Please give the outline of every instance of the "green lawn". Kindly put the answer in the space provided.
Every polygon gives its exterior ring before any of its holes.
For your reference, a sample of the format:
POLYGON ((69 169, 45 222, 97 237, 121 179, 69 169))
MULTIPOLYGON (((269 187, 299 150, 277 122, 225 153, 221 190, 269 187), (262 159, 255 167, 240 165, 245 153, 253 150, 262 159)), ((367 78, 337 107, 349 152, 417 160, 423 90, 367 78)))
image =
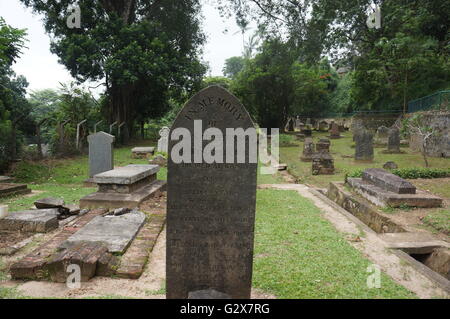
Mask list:
POLYGON ((320 211, 308 200, 301 197, 294 191, 268 190, 259 190, 257 198, 257 209, 255 237, 255 257, 253 283, 254 287, 273 294, 279 298, 412 298, 416 296, 403 287, 397 284, 384 274, 381 276, 381 289, 369 289, 366 283, 368 275, 367 268, 371 263, 362 256, 360 252, 348 244, 341 234, 337 232, 331 224, 320 216, 320 211))
MULTIPOLYGON (((303 142, 294 140, 293 136, 289 137, 283 136, 282 140, 290 140, 293 146, 280 146, 280 162, 288 164, 288 171, 297 178, 298 182, 309 184, 319 187, 327 187, 330 181, 343 181, 346 174, 357 170, 361 170, 371 167, 376 167, 380 168, 388 161, 393 161, 397 163, 400 168, 420 168, 426 166, 420 153, 413 153, 407 148, 400 149, 406 153, 402 154, 383 154, 382 151, 386 148, 374 148, 375 154, 373 163, 365 163, 355 162, 353 158, 344 157, 354 155, 355 149, 351 147, 353 144, 351 132, 343 132, 344 137, 340 139, 331 140, 331 153, 334 158, 334 162, 336 171, 334 175, 327 175, 313 176, 311 173, 311 162, 301 162, 300 158, 303 148, 303 142)), ((429 158, 430 166, 434 168, 450 168, 450 159, 438 158, 429 158)), ((315 143, 321 138, 325 138, 329 134, 325 132, 313 132, 313 138, 315 143)))

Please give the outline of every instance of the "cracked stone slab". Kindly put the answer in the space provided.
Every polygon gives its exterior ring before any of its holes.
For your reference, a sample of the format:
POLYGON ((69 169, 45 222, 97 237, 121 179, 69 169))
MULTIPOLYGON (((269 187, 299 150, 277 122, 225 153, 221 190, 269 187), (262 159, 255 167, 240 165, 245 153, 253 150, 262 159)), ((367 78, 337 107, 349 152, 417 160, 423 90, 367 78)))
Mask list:
POLYGON ((58 228, 58 213, 59 215, 58 209, 43 209, 41 210, 30 210, 24 211, 12 212, 6 217, 0 220, 0 230, 18 230, 26 232, 32 232, 45 233, 58 228))
POLYGON ((117 168, 94 176, 94 182, 98 184, 115 184, 128 185, 133 184, 151 175, 155 174, 159 171, 160 167, 157 165, 128 165, 128 166, 117 168))
POLYGON ((145 213, 135 211, 124 215, 116 216, 98 216, 91 220, 87 225, 71 236, 64 242, 60 246, 60 248, 68 248, 81 242, 100 242, 107 246, 109 253, 124 253, 144 223, 146 218, 145 213))

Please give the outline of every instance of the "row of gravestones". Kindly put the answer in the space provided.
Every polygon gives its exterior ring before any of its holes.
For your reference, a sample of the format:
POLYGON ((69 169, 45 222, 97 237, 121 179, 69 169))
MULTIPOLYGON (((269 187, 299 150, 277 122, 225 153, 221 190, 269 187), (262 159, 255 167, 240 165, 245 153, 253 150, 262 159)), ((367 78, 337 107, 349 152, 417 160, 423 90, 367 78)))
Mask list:
MULTIPOLYGON (((309 117, 304 124, 297 115, 297 119, 289 118, 285 127, 285 131, 290 132, 299 131, 303 132, 305 130, 312 130, 313 126, 311 123, 311 119, 309 117)), ((333 121, 329 124, 325 121, 321 121, 315 124, 317 130, 322 131, 331 131, 331 138, 340 138, 340 134, 344 129, 344 127, 339 125, 333 121)))
MULTIPOLYGON (((115 140, 115 136, 109 134, 101 131, 102 132, 95 133, 88 136, 89 150, 89 177, 91 178, 95 175, 114 169, 113 144, 115 140)), ((164 127, 159 131, 160 137, 157 148, 158 152, 168 153, 168 142, 170 129, 168 127, 164 127)))
MULTIPOLYGON (((353 131, 353 138, 355 142, 355 160, 369 161, 373 160, 374 156, 374 135, 373 131, 369 130, 362 126, 356 126, 353 131)), ((383 132, 382 134, 378 134, 378 136, 387 136, 387 153, 400 153, 400 132, 397 127, 393 126, 387 130, 387 135, 385 130, 378 130, 379 133, 383 132)))

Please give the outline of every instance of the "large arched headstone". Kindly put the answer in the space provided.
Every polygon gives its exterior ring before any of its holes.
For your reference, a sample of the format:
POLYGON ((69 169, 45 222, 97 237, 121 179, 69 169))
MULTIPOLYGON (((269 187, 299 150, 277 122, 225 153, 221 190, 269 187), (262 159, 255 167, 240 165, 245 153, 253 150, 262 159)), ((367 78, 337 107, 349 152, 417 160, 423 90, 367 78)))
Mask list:
MULTIPOLYGON (((194 140, 194 132, 198 136, 209 128, 217 128, 222 132, 224 143, 230 135, 226 129, 240 129, 256 132, 251 118, 239 100, 223 88, 216 86, 211 86, 196 94, 182 109, 171 128, 169 143, 168 182, 166 277, 167 298, 188 298, 189 293, 211 289, 235 298, 250 298, 252 271, 256 191, 257 163, 250 162, 249 149, 249 138, 245 141, 245 163, 236 163, 238 157, 236 147, 229 149, 229 153, 234 156, 234 163, 208 163, 202 157, 202 147, 208 145, 210 141, 199 143, 194 140), (173 139, 179 132, 191 134, 191 144, 186 151, 191 154, 179 152, 179 141, 173 139), (178 163, 179 154, 190 157, 193 163, 178 163), (203 128, 198 128, 199 122, 203 128)), ((221 149, 225 158, 228 153, 225 144, 221 149)), ((256 144, 256 139, 251 142, 256 144)))

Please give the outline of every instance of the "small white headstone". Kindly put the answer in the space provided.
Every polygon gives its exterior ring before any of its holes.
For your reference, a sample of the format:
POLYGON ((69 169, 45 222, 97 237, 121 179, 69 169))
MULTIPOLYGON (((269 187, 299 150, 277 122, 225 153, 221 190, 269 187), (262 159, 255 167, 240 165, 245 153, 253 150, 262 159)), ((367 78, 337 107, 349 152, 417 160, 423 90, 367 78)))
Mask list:
POLYGON ((167 127, 163 127, 159 132, 160 136, 160 138, 158 141, 157 151, 160 152, 168 153, 168 139, 170 131, 171 130, 167 127))

